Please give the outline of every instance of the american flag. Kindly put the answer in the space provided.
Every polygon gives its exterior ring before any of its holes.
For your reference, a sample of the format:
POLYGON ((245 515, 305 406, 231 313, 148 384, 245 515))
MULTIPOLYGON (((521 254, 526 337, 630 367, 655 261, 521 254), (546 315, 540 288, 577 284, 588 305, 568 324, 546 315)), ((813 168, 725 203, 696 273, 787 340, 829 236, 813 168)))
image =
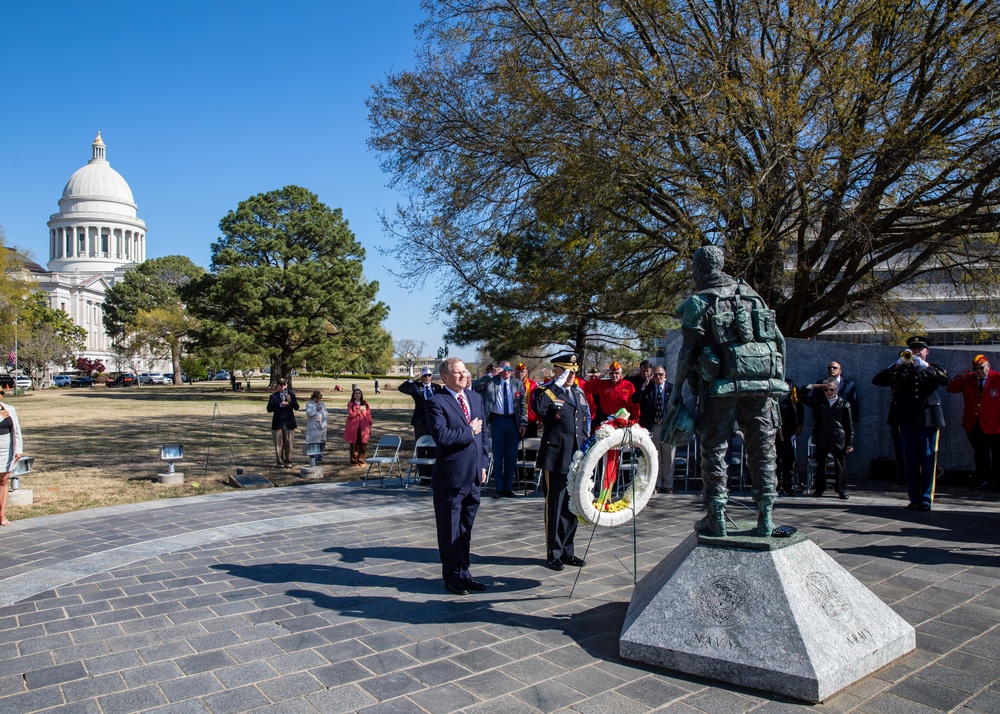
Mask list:
POLYGON ((15 351, 11 350, 8 355, 9 359, 9 364, 16 366, 17 364, 17 355, 15 351))

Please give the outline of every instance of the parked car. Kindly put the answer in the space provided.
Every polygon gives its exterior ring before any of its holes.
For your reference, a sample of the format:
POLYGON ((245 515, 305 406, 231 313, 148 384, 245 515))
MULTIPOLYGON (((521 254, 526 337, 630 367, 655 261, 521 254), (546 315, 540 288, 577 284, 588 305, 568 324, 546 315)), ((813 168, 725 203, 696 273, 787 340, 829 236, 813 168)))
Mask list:
POLYGON ((0 375, 0 389, 13 389, 15 386, 15 380, 13 376, 7 375, 0 375))
POLYGON ((221 370, 215 373, 214 380, 230 380, 231 376, 229 372, 225 370, 221 370))
POLYGON ((162 374, 153 372, 154 373, 141 373, 139 376, 139 384, 149 384, 160 385, 164 384, 164 379, 162 374))
POLYGON ((59 375, 55 375, 52 379, 53 386, 58 387, 69 387, 73 378, 72 375, 61 374, 59 375))
MULTIPOLYGON (((167 383, 173 384, 177 383, 173 373, 169 373, 164 375, 164 379, 170 381, 167 383)), ((180 376, 180 381, 183 383, 189 383, 190 381, 189 376, 182 374, 180 376)))
POLYGON ((70 386, 73 387, 92 387, 94 384, 94 380, 89 376, 81 375, 72 378, 70 386))
POLYGON ((20 375, 15 378, 17 388, 24 389, 29 389, 33 388, 33 383, 30 377, 21 375, 20 375))
POLYGON ((125 387, 134 386, 136 382, 136 378, 134 374, 128 373, 120 373, 112 380, 107 382, 107 387, 117 387, 121 386, 125 387))

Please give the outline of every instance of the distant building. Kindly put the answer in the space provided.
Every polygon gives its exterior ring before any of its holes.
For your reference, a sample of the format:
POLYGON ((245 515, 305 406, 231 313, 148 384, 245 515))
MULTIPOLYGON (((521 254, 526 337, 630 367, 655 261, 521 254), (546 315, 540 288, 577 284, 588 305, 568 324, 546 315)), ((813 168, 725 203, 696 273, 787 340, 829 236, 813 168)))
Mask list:
POLYGON ((424 367, 429 367, 437 374, 438 365, 439 359, 432 357, 419 357, 415 360, 412 373, 406 364, 398 363, 393 365, 387 373, 387 376, 400 377, 404 377, 408 378, 414 375, 418 375, 424 367))
POLYGON ((79 356, 102 360, 111 371, 116 368, 109 338, 103 326, 103 307, 106 290, 124 277, 125 271, 146 259, 146 225, 137 215, 137 208, 130 187, 121 175, 111 168, 106 158, 106 148, 99 132, 92 145, 92 156, 88 163, 73 173, 66 184, 59 202, 59 211, 48 220, 50 256, 46 270, 29 260, 25 265, 43 291, 48 292, 50 307, 64 311, 76 324, 88 331, 85 349, 79 356))

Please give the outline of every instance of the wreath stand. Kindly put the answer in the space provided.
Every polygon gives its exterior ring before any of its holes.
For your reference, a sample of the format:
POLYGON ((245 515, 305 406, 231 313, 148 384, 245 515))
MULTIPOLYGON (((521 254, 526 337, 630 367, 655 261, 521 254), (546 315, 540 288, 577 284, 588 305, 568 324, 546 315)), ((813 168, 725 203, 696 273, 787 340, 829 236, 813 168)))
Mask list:
MULTIPOLYGON (((648 431, 637 425, 616 428, 609 423, 599 429, 574 456, 570 472, 570 509, 582 521, 592 526, 584 555, 588 555, 598 527, 613 527, 631 521, 632 526, 633 584, 637 581, 637 546, 636 517, 655 491, 659 462, 658 451, 648 431), (643 458, 634 462, 642 466, 633 471, 631 481, 618 501, 611 500, 615 484, 620 474, 618 467, 610 474, 611 465, 606 461, 598 496, 595 502, 595 471, 609 453, 623 450, 640 451, 643 458)), ((569 595, 571 600, 583 571, 578 571, 569 595)), ((620 466, 620 462, 616 457, 615 466, 620 466)))

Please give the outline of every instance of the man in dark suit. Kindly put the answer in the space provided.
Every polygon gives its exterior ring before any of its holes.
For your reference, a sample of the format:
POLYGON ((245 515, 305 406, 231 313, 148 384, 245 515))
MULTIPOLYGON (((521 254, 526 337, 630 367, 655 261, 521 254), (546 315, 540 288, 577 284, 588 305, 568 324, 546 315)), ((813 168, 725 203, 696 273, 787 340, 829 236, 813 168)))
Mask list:
POLYGON ((945 424, 944 413, 937 390, 939 386, 946 386, 949 380, 942 366, 926 362, 929 352, 929 339, 923 336, 913 336, 907 340, 907 348, 893 364, 876 374, 872 381, 874 385, 892 387, 892 400, 888 417, 889 426, 898 428, 903 471, 906 479, 909 501, 908 510, 928 511, 932 509, 937 460, 937 449, 940 430, 945 424))
POLYGON ((441 375, 445 385, 441 392, 431 397, 426 404, 427 427, 436 444, 436 459, 431 475, 438 545, 445 587, 457 595, 467 595, 470 590, 484 591, 487 587, 473 578, 469 570, 471 534, 476 513, 480 503, 480 487, 485 482, 489 451, 484 426, 484 411, 481 398, 469 388, 470 381, 463 362, 457 358, 448 358, 441 364, 441 375))
POLYGON ((485 375, 473 384, 473 389, 482 396, 486 418, 486 428, 494 459, 493 472, 495 483, 494 498, 517 496, 512 489, 519 442, 527 427, 527 406, 523 382, 512 378, 512 368, 509 361, 503 360, 492 374, 485 375))
POLYGON ((672 389, 672 383, 666 381, 666 372, 664 366, 658 366, 649 370, 647 379, 637 387, 637 391, 631 396, 631 401, 639 406, 639 425, 650 432, 654 444, 659 449, 660 471, 658 475, 657 484, 660 493, 673 493, 674 460, 676 447, 660 440, 661 430, 667 414, 667 406, 672 389))
MULTIPOLYGON (((832 361, 828 364, 826 378, 834 378, 837 382, 837 396, 845 400, 850 404, 852 423, 856 428, 860 417, 857 386, 855 382, 847 379, 844 375, 841 365, 837 361, 832 361)), ((816 389, 811 392, 814 399, 826 398, 822 389, 816 389)), ((819 379, 816 383, 822 383, 824 379, 819 379)))
POLYGON ((440 385, 432 382, 434 372, 428 366, 421 370, 420 378, 415 377, 399 385, 398 391, 408 395, 414 400, 414 408, 410 423, 413 427, 415 440, 428 433, 425 415, 426 402, 435 394, 441 393, 444 388, 440 385))
POLYGON ((297 426, 294 411, 300 408, 294 393, 290 390, 285 379, 280 379, 276 391, 271 394, 267 406, 267 412, 272 413, 272 432, 278 468, 292 468, 291 457, 294 439, 294 431, 297 426))
POLYGON ((966 432, 973 450, 976 473, 976 489, 990 488, 996 491, 1000 486, 1000 373, 991 370, 989 361, 984 354, 977 354, 973 359, 972 366, 951 380, 946 388, 949 393, 962 394, 964 398, 962 427, 966 432))
POLYGON ((577 365, 575 354, 566 354, 552 359, 555 374, 553 380, 540 386, 534 391, 533 409, 541 417, 543 424, 542 438, 535 465, 544 471, 546 482, 545 515, 547 567, 557 571, 563 570, 565 565, 581 567, 586 563, 574 555, 574 538, 577 527, 577 518, 569 508, 568 477, 572 456, 587 439, 590 431, 590 415, 586 395, 576 382, 577 365))

